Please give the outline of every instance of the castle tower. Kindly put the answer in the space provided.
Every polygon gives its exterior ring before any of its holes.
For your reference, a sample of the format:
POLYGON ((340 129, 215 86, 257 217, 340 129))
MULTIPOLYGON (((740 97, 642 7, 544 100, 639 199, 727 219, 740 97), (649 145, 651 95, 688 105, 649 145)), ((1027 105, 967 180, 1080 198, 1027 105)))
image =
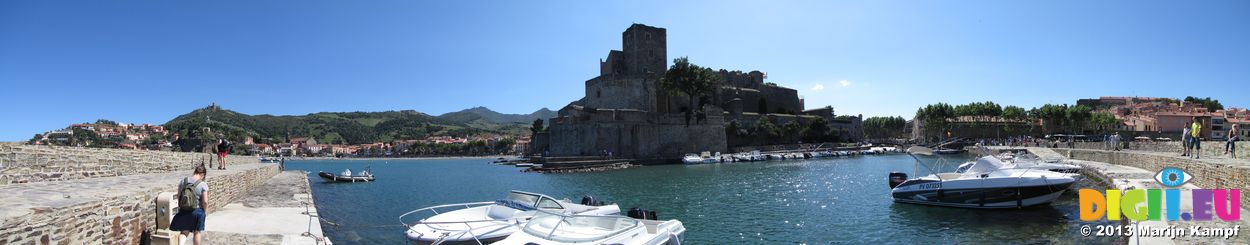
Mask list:
POLYGON ((666 37, 666 30, 663 28, 654 27, 641 24, 634 24, 622 33, 624 62, 626 62, 625 69, 626 74, 636 76, 646 76, 651 75, 647 78, 659 78, 666 70, 667 66, 666 37))

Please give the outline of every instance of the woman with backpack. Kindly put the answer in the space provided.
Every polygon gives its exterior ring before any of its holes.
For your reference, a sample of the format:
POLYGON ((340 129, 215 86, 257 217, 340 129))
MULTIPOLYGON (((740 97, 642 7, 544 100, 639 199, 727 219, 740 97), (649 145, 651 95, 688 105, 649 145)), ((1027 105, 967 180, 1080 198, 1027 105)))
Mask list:
POLYGON ((169 229, 175 231, 180 231, 183 236, 190 234, 193 240, 193 244, 197 245, 201 244, 201 233, 204 229, 208 194, 208 185, 205 180, 206 176, 206 169, 203 165, 199 165, 194 170, 193 175, 185 178, 180 182, 178 191, 175 197, 178 201, 178 211, 173 218, 169 229))

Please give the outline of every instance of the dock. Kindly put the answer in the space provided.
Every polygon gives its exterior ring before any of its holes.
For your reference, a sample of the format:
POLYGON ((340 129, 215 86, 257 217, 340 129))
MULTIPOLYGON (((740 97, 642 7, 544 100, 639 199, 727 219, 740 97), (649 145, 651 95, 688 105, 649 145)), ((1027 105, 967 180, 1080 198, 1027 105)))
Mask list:
POLYGON ((206 219, 204 240, 206 244, 275 244, 292 245, 315 244, 332 244, 322 233, 317 210, 313 202, 307 172, 301 171, 284 171, 271 178, 262 185, 245 194, 243 198, 234 201, 215 211, 209 213, 206 219))
MULTIPOLYGON (((1247 177, 1244 172, 1250 160, 1229 159, 1218 156, 1213 156, 1201 159, 1190 159, 1171 152, 1164 152, 1137 150, 1114 151, 1097 149, 1050 148, 1037 147, 988 147, 994 151, 1015 151, 1024 150, 1046 160, 1054 159, 1082 166, 1084 176, 1098 185, 1108 189, 1128 190, 1133 189, 1158 189, 1163 188, 1153 177, 1164 166, 1176 166, 1195 175, 1195 180, 1180 187, 1183 192, 1194 189, 1233 188, 1250 190, 1243 182, 1247 177), (1224 169, 1224 172, 1198 169, 1202 167, 1224 169), (1203 178, 1207 181, 1197 181, 1203 178)), ((1216 228, 1229 228, 1239 225, 1243 229, 1240 233, 1246 233, 1245 229, 1250 229, 1250 222, 1245 218, 1250 212, 1250 204, 1244 200, 1247 196, 1243 195, 1241 205, 1242 220, 1238 222, 1210 221, 1131 221, 1122 218, 1121 225, 1133 225, 1157 228, 1166 228, 1170 227, 1185 229, 1193 225, 1216 228)), ((1166 237, 1143 237, 1135 234, 1126 239, 1127 244, 1250 244, 1250 235, 1240 234, 1230 239, 1186 236, 1173 239, 1166 237)), ((1191 196, 1183 194, 1180 203, 1180 210, 1186 211, 1193 210, 1191 196)))

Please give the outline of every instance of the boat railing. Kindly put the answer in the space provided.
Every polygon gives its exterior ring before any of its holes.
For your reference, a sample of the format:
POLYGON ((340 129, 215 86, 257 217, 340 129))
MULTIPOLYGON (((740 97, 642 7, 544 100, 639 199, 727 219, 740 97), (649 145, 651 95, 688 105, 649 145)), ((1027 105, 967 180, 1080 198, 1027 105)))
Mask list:
MULTIPOLYGON (((426 221, 427 218, 443 213, 439 209, 453 208, 461 209, 470 208, 483 205, 492 205, 497 202, 475 202, 471 203, 467 203, 449 204, 433 206, 418 209, 407 212, 398 217, 401 224, 409 230, 418 225, 458 224, 464 224, 467 229, 463 230, 453 230, 442 227, 438 229, 460 232, 467 232, 479 245, 484 244, 473 231, 475 229, 472 223, 498 222, 502 221, 506 222, 510 222, 512 218, 459 221, 426 221), (431 214, 415 222, 411 223, 406 222, 406 217, 424 212, 428 212, 431 214)), ((442 237, 440 239, 433 244, 440 244, 442 237)))

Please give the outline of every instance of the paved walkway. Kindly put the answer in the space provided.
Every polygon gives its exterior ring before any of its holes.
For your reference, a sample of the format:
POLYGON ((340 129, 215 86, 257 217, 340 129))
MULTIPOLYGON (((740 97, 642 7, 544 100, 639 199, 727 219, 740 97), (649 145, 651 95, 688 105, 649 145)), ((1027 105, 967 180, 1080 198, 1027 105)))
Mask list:
POLYGON ((246 197, 228 204, 224 207, 209 214, 207 218, 205 240, 207 244, 332 244, 324 237, 319 223, 316 219, 317 212, 313 204, 306 173, 299 171, 285 171, 273 177, 264 184, 245 195, 246 197))

